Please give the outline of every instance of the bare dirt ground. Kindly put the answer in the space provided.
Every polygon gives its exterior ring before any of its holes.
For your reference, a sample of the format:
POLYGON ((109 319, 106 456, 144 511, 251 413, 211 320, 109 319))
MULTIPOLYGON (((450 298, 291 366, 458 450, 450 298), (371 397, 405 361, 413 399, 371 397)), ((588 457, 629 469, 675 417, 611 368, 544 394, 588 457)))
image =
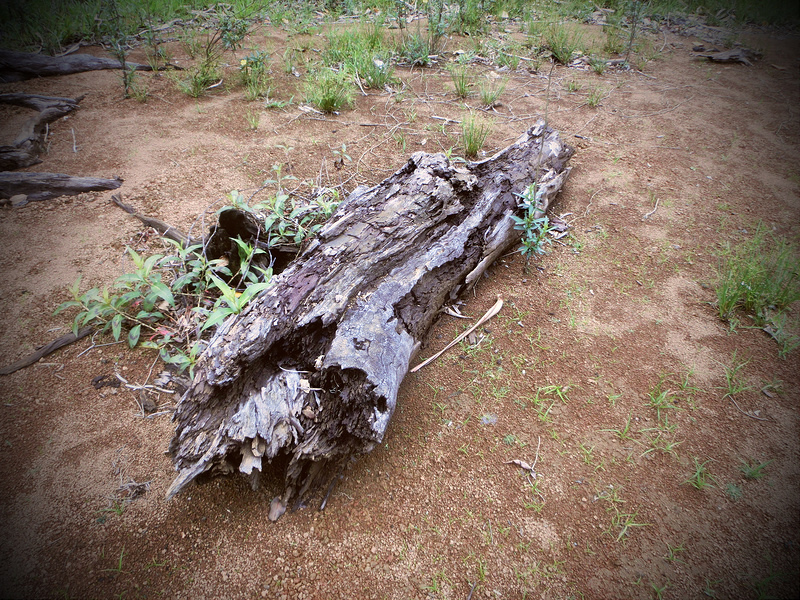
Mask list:
MULTIPOLYGON (((166 503, 163 496, 175 473, 165 452, 172 432, 168 411, 176 399, 165 393, 156 399, 165 414, 143 419, 132 391, 92 387, 93 377, 117 372, 133 383, 149 382, 160 369, 152 352, 84 340, 0 381, 0 527, 0 596, 95 598, 655 598, 788 598, 800 596, 800 367, 797 351, 780 360, 776 343, 758 328, 729 331, 712 306, 717 247, 751 234, 758 221, 794 240, 800 233, 800 39, 772 32, 747 34, 741 40, 765 53, 754 66, 710 64, 690 57, 694 38, 665 33, 650 40, 656 51, 639 73, 555 68, 512 72, 485 151, 506 147, 542 114, 577 147, 573 172, 552 211, 572 223, 571 235, 530 266, 517 254, 500 259, 461 310, 478 317, 502 294, 507 305, 483 330, 479 344, 457 348, 406 380, 384 444, 348 471, 322 513, 313 505, 268 522, 269 501, 280 487, 275 480, 253 493, 244 477, 214 479, 166 503), (750 389, 734 397, 746 416, 725 395, 725 369, 736 361, 748 360, 740 374, 750 389), (149 491, 128 503, 112 501, 128 482, 149 483, 149 491), (686 482, 702 462, 716 483, 699 491, 686 482), (744 479, 740 461, 770 462, 760 480, 744 479), (669 389, 668 428, 649 400, 669 389), (535 479, 506 460, 535 461, 535 479), (594 89, 603 91, 598 107, 586 103, 594 89)), ((415 150, 441 151, 458 145, 458 126, 433 117, 461 120, 468 111, 453 93, 449 74, 439 69, 397 69, 404 91, 358 94, 355 109, 326 117, 298 110, 302 84, 275 64, 273 96, 296 103, 283 110, 262 110, 258 131, 248 129, 246 112, 259 109, 233 84, 196 101, 180 94, 163 75, 142 75, 151 90, 147 104, 122 99, 118 72, 95 72, 0 86, 0 90, 86 97, 77 113, 51 126, 48 152, 33 170, 124 178, 123 197, 142 211, 188 230, 231 189, 254 190, 282 163, 284 174, 350 188, 383 180, 415 150), (336 171, 333 152, 344 144, 352 160, 336 171)), ((132 266, 124 247, 151 252, 162 251, 161 242, 108 202, 103 192, 0 210, 0 364, 12 362, 67 330, 70 316, 51 314, 80 274, 85 285, 107 285, 132 266)), ((278 57, 289 43, 304 45, 310 57, 325 41, 269 29, 228 57, 230 82, 248 48, 269 46, 278 57)), ((423 358, 444 345, 464 324, 445 315, 432 330, 423 358)), ((3 108, 4 137, 11 137, 22 114, 3 108)), ((450 53, 470 43, 458 37, 447 42, 450 53)), ((185 65, 179 43, 171 51, 185 65)))

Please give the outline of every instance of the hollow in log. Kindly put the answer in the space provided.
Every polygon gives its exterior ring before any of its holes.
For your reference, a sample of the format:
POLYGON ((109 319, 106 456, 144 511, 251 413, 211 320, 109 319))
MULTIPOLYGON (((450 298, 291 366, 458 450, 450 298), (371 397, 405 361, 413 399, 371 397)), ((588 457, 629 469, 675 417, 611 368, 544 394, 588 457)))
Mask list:
POLYGON ((401 169, 376 186, 357 188, 340 206, 315 239, 241 314, 232 316, 219 327, 196 365, 192 384, 181 399, 174 415, 177 427, 169 449, 178 474, 166 495, 172 497, 203 472, 246 473, 257 483, 260 472, 276 459, 285 467, 285 489, 271 504, 270 518, 277 519, 293 499, 300 499, 313 487, 330 478, 350 458, 368 452, 382 441, 393 413, 401 383, 421 343, 442 306, 473 286, 491 262, 520 240, 512 218, 518 211, 517 196, 535 181, 539 208, 542 215, 567 179, 572 150, 555 131, 540 121, 510 146, 484 161, 458 166, 441 154, 415 153, 401 169))

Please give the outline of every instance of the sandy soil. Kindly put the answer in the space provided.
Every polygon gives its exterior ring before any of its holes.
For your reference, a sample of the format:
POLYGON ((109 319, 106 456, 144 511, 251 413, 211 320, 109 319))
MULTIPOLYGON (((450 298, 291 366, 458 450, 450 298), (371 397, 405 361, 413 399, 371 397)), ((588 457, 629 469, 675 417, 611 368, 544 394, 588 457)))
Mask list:
MULTIPOLYGON (((131 390, 92 387, 92 378, 117 372, 133 383, 145 383, 161 369, 152 352, 87 339, 1 380, 0 420, 0 596, 95 598, 569 598, 787 598, 800 596, 800 368, 797 351, 780 360, 776 343, 758 328, 730 332, 712 307, 716 250, 721 242, 742 240, 760 220, 777 233, 796 239, 800 230, 799 39, 773 33, 741 38, 765 53, 755 65, 713 64, 691 58, 693 39, 665 32, 650 40, 656 51, 640 72, 594 71, 557 66, 548 85, 549 67, 504 73, 510 78, 485 151, 501 149, 544 114, 577 147, 573 173, 553 209, 571 224, 571 236, 529 267, 517 253, 500 259, 462 309, 479 317, 501 292, 508 303, 473 346, 461 346, 404 382, 391 428, 381 447, 349 470, 322 513, 311 505, 270 524, 266 513, 280 482, 272 479, 257 493, 240 477, 215 479, 165 503, 164 494, 175 473, 165 451, 172 433, 169 393, 154 397, 163 414, 143 419, 131 390), (724 395, 725 371, 735 358, 748 361, 741 374, 750 389, 735 397, 744 414, 724 395), (667 432, 648 401, 659 384, 672 393, 667 432), (698 460, 706 465, 717 484, 700 491, 685 483, 698 460), (149 483, 149 491, 130 502, 115 501, 129 482, 149 483), (769 462, 762 479, 746 480, 740 461, 769 462), (536 459, 534 480, 506 461, 536 459), (599 107, 586 103, 595 88, 603 92, 599 107), (630 418, 629 436, 617 436, 630 418), (658 449, 675 442, 674 454, 658 449)), ((442 69, 397 69, 404 91, 358 94, 355 108, 327 117, 298 110, 302 81, 283 72, 279 59, 288 44, 307 48, 302 56, 313 57, 325 40, 267 28, 228 60, 227 83, 199 101, 182 96, 164 75, 142 74, 151 94, 146 104, 124 99, 118 73, 95 72, 2 85, 0 90, 86 97, 75 114, 52 125, 47 153, 33 170, 123 178, 122 195, 142 212, 194 231, 230 189, 255 190, 279 163, 300 182, 310 180, 351 188, 383 179, 416 150, 441 151, 458 145, 458 126, 433 117, 463 118, 467 111, 442 69), (296 103, 282 110, 262 110, 258 130, 249 130, 245 115, 260 106, 245 101, 236 81, 237 60, 256 47, 269 47, 275 56, 273 96, 296 103), (336 171, 333 152, 344 144, 353 160, 336 171)), ((107 285, 132 266, 124 247, 152 253, 163 249, 161 242, 97 193, 0 210, 0 364, 10 363, 67 330, 70 316, 52 314, 80 274, 85 285, 107 285)), ((461 330, 463 323, 445 315, 434 327, 423 355, 433 353, 461 330)), ((25 114, 2 107, 4 139, 25 114)), ((170 48, 178 64, 188 64, 183 48, 176 42, 170 48)), ((447 51, 470 47, 467 39, 451 39, 447 51)))

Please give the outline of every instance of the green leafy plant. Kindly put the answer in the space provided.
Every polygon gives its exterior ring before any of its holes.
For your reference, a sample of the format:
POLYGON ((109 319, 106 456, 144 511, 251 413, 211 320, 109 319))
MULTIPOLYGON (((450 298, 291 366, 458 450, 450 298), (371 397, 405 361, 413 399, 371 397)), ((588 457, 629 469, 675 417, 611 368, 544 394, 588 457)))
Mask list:
POLYGON ((431 55, 435 54, 427 38, 419 34, 412 33, 405 37, 399 51, 400 56, 407 62, 413 66, 429 66, 432 61, 431 55))
POLYGON ((520 251, 525 258, 546 253, 545 246, 551 242, 548 236, 550 229, 549 220, 542 209, 540 194, 533 183, 527 187, 523 193, 518 195, 518 206, 522 211, 522 216, 512 215, 516 229, 523 232, 520 251))
POLYGON ((241 46, 241 42, 247 34, 249 27, 247 20, 240 14, 237 14, 232 5, 220 4, 216 5, 218 24, 218 33, 221 41, 225 48, 230 49, 235 49, 241 46))
POLYGON ((246 99, 252 101, 269 94, 268 75, 268 53, 261 51, 256 51, 239 61, 241 81, 245 89, 245 95, 246 99))
MULTIPOLYGON (((87 325, 109 333, 116 340, 126 340, 130 347, 139 346, 156 349, 164 362, 177 366, 179 370, 191 369, 206 343, 203 336, 230 316, 241 312, 252 299, 270 285, 272 270, 265 250, 234 238, 237 253, 229 261, 225 259, 207 260, 201 245, 184 246, 168 239, 174 252, 144 257, 129 247, 128 253, 135 267, 133 272, 122 275, 107 289, 92 288, 81 293, 80 277, 69 289, 73 299, 59 305, 56 314, 68 309, 78 309, 73 321, 73 332, 87 325)), ((281 188, 280 168, 276 165, 277 179, 269 182, 278 184, 278 192, 262 202, 251 207, 239 191, 230 192, 229 201, 236 207, 258 215, 268 247, 283 245, 297 246, 318 231, 335 210, 339 200, 338 190, 321 188, 312 202, 297 202, 281 188)))
POLYGON ((594 72, 599 75, 602 75, 605 71, 608 65, 607 61, 601 57, 592 56, 589 60, 589 63, 594 72))

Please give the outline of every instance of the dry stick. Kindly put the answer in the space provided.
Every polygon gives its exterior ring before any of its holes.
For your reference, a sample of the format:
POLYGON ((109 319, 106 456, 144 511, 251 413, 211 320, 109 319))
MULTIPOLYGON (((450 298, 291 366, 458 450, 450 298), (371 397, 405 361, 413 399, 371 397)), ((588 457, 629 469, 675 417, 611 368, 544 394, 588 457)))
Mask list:
POLYGON ((731 401, 739 412, 740 412, 746 416, 759 421, 770 421, 770 419, 764 418, 759 417, 745 411, 741 408, 735 400, 732 395, 726 394, 731 401))
POLYGON ((0 375, 7 375, 26 367, 37 362, 42 358, 50 354, 63 347, 81 339, 89 335, 94 331, 94 327, 84 327, 76 333, 71 332, 40 348, 39 350, 16 362, 0 369, 0 375))
POLYGON ((656 198, 655 206, 654 206, 653 210, 645 214, 642 218, 643 221, 646 220, 655 213, 658 207, 659 199, 660 198, 656 198))
POLYGON ((440 356, 445 352, 458 343, 480 326, 499 313, 503 305, 503 301, 502 297, 498 295, 497 302, 471 327, 461 334, 444 348, 409 371, 410 373, 414 373, 440 356))

